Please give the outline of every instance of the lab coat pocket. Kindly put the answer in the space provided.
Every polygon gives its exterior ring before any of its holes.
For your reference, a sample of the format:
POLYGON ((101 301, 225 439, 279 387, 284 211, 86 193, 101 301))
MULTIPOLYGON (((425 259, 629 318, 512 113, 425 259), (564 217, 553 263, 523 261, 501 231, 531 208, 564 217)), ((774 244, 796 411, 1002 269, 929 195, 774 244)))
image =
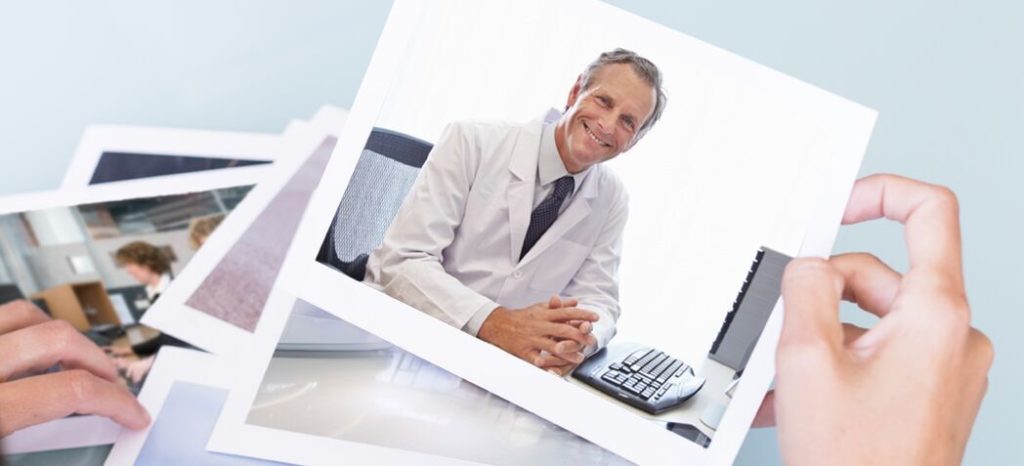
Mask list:
POLYGON ((571 281, 589 254, 590 248, 570 240, 562 238, 558 240, 530 265, 533 271, 529 287, 535 291, 541 291, 548 296, 561 293, 571 281))

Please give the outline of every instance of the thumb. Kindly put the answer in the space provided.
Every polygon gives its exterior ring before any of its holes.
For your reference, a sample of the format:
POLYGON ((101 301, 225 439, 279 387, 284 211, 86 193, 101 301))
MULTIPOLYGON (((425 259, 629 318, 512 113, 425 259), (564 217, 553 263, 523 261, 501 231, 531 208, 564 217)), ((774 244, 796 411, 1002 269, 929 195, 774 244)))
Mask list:
POLYGON ((558 309, 562 307, 562 303, 560 298, 556 295, 555 295, 550 298, 548 305, 550 310, 551 309, 558 309))
POLYGON ((816 258, 799 258, 793 260, 787 265, 782 282, 782 295, 784 311, 783 325, 779 342, 779 354, 783 353, 787 348, 798 348, 802 351, 811 348, 824 348, 837 351, 843 347, 843 332, 839 317, 839 304, 842 294, 844 283, 842 276, 828 261, 816 258))

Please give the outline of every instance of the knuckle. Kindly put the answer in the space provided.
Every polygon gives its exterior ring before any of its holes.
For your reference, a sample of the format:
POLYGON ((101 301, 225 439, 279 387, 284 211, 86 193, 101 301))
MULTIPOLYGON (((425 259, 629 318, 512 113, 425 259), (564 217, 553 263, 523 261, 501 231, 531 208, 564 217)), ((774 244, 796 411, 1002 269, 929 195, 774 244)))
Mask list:
POLYGON ((790 279, 802 278, 807 276, 816 275, 823 273, 833 273, 832 268, 826 260, 815 257, 806 257, 802 258, 795 258, 788 263, 785 269, 784 276, 790 279))
POLYGON ((965 311, 969 309, 967 298, 963 291, 957 291, 963 289, 962 282, 959 276, 933 269, 928 269, 920 272, 911 272, 905 275, 904 279, 906 283, 916 289, 927 290, 926 298, 932 307, 944 309, 965 311))
POLYGON ((932 185, 929 193, 933 201, 944 207, 951 209, 954 211, 958 211, 959 207, 959 203, 958 198, 954 191, 948 187, 943 185, 932 185))
POLYGON ((807 258, 795 258, 788 263, 785 269, 782 282, 782 289, 790 291, 801 288, 808 280, 818 280, 824 277, 841 285, 842 280, 841 276, 829 262, 820 258, 809 257, 807 258))
POLYGON ((77 405, 92 399, 96 396, 98 390, 96 377, 84 369, 75 369, 64 372, 67 379, 66 384, 70 397, 75 400, 77 405))
POLYGON ((854 253, 844 254, 849 257, 858 264, 866 265, 883 264, 882 260, 875 255, 871 253, 865 252, 858 252, 854 253))
POLYGON ((45 316, 45 314, 34 305, 28 301, 23 299, 20 299, 7 304, 11 308, 6 311, 7 312, 19 321, 27 321, 37 319, 41 316, 45 316))
POLYGON ((61 320, 53 320, 44 324, 48 339, 53 348, 58 349, 65 349, 71 346, 72 343, 79 335, 78 331, 68 322, 61 320))
POLYGON ((986 369, 990 368, 994 360, 995 354, 994 346, 990 338, 983 333, 973 328, 971 331, 972 348, 976 355, 976 361, 986 369))

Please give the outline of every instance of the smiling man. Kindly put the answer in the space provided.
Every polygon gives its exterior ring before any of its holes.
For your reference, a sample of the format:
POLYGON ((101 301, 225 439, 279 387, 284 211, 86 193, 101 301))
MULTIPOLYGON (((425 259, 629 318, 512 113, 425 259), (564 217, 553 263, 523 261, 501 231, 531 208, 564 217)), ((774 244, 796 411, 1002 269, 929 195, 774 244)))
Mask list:
POLYGON ((482 122, 456 122, 446 128, 381 244, 369 259, 366 280, 397 299, 495 345, 535 365, 564 376, 589 354, 606 344, 613 335, 619 313, 617 271, 621 253, 621 237, 626 222, 628 198, 623 185, 603 163, 630 149, 658 120, 666 103, 660 72, 653 63, 631 51, 618 49, 602 54, 583 71, 569 92, 565 111, 553 122, 542 118, 525 124, 482 122))

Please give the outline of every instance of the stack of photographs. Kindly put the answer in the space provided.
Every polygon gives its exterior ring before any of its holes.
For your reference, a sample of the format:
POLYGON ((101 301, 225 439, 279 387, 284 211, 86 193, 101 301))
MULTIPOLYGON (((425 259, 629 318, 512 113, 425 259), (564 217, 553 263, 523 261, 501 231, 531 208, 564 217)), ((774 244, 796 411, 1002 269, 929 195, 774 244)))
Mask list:
MULTIPOLYGON (((61 192, 14 197, 0 217, 5 265, 24 296, 47 301, 48 290, 69 286, 81 297, 91 285, 107 298, 101 307, 81 299, 88 330, 110 323, 123 332, 110 347, 165 333, 190 348, 164 347, 150 365, 138 398, 155 419, 146 430, 122 430, 104 418, 74 417, 36 426, 4 440, 8 452, 115 442, 107 464, 731 464, 771 382, 781 317, 776 278, 786 257, 828 255, 876 118, 874 111, 663 26, 593 0, 486 2, 396 0, 351 111, 326 108, 309 122, 295 122, 280 136, 105 127, 87 132, 61 192), (587 65, 605 51, 632 50, 657 65, 667 100, 659 121, 621 155, 591 168, 551 227, 531 247, 524 247, 544 148, 552 130, 589 134, 591 147, 612 146, 592 130, 608 109, 630 96, 612 82, 589 88, 587 65), (547 370, 489 340, 472 310, 547 304, 553 294, 601 317, 586 325, 597 339, 575 374, 547 370), (170 252, 173 279, 151 306, 115 260, 118 247, 143 240, 170 252), (692 388, 681 403, 655 409, 653 401, 674 389, 669 379, 692 388), (218 225, 196 250, 189 243, 189 228, 214 217, 218 225), (52 235, 37 231, 41 225, 65 225, 52 235), (643 384, 626 383, 634 372, 643 384)), ((627 117, 611 124, 636 132, 636 122, 627 117)))

